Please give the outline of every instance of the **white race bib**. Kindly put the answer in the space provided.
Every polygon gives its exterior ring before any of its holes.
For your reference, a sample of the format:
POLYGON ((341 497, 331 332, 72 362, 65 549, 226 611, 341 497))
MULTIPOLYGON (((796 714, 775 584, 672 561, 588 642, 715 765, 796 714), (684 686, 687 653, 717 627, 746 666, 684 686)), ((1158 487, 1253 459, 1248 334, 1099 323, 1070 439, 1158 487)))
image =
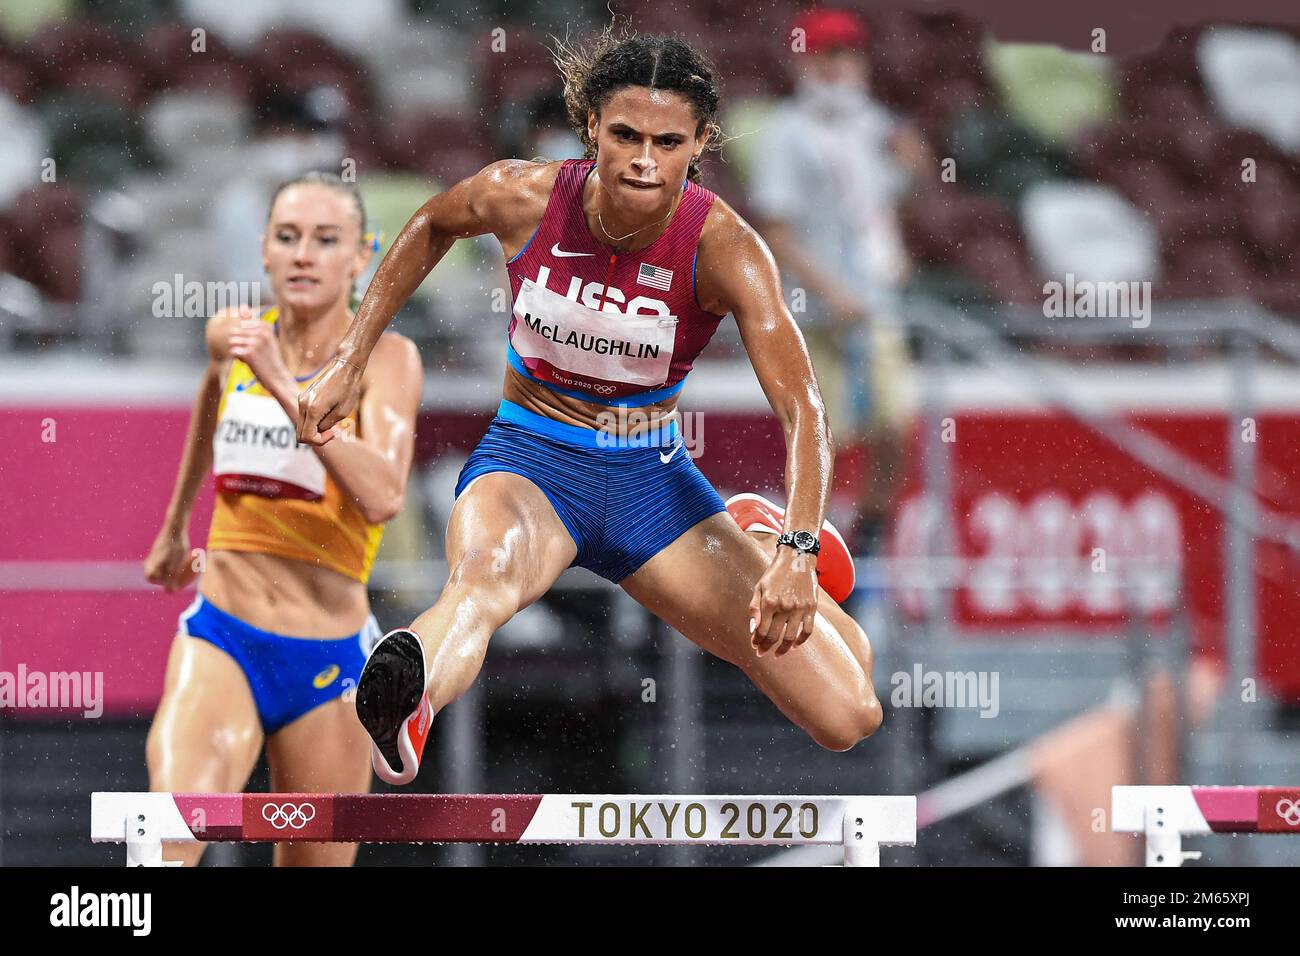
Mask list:
MULTIPOLYGON (((642 387, 663 385, 667 380, 672 359, 678 318, 674 316, 646 316, 597 311, 586 307, 525 278, 514 303, 515 323, 510 337, 513 348, 523 359, 540 359, 558 370, 591 379, 642 387)), ((559 384, 570 384, 558 376, 559 384)))
POLYGON ((216 428, 214 444, 214 470, 218 490, 233 493, 249 493, 272 498, 283 497, 318 501, 325 495, 326 469, 309 445, 297 443, 295 425, 275 398, 231 390, 227 395, 223 411, 216 428))

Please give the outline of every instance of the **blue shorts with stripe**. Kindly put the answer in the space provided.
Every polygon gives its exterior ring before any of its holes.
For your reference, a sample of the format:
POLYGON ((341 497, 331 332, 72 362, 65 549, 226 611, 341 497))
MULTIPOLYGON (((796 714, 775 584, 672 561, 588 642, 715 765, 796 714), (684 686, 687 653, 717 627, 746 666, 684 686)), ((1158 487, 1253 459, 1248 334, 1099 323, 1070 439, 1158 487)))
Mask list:
POLYGON ((699 521, 724 510, 726 505, 687 453, 676 423, 629 439, 615 438, 607 433, 555 421, 504 400, 486 433, 462 469, 455 490, 457 498, 474 479, 493 472, 509 472, 527 478, 545 494, 578 547, 574 565, 584 567, 613 582, 621 582, 699 521))
POLYGON ((254 627, 199 595, 179 618, 179 633, 207 641, 231 656, 246 676, 264 733, 270 736, 305 714, 355 688, 370 650, 383 634, 372 614, 360 632, 346 637, 318 639, 285 636, 254 627))

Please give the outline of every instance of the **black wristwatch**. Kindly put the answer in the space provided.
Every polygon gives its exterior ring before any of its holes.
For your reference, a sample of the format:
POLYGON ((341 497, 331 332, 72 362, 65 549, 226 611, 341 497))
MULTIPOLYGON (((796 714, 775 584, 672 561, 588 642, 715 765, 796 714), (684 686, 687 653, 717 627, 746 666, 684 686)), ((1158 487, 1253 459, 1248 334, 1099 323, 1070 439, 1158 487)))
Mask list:
POLYGON ((815 556, 819 553, 820 547, 819 538, 810 532, 801 530, 799 531, 783 533, 778 539, 777 546, 786 545, 804 554, 815 556))

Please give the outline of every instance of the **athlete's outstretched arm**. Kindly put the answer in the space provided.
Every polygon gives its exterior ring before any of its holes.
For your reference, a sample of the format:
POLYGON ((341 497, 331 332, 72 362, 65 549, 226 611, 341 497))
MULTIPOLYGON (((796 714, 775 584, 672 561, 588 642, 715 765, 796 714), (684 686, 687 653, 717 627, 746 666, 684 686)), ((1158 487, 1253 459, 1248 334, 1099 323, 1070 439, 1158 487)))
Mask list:
POLYGON ((172 495, 163 522, 144 564, 145 578, 171 592, 182 588, 197 576, 189 546, 188 525, 197 494, 211 468, 213 455, 212 442, 222 390, 222 371, 229 357, 226 342, 227 330, 239 317, 236 312, 222 311, 208 320, 205 332, 209 360, 193 406, 186 440, 172 495))
MULTIPOLYGON (((785 433, 787 448, 786 485, 788 505, 784 531, 805 530, 817 534, 823 521, 831 480, 834 450, 826 414, 807 346, 786 305, 776 262, 760 235, 723 203, 711 228, 707 222, 697 263, 697 290, 702 307, 716 313, 732 312, 758 379, 785 433)), ((758 620, 757 634, 767 637, 765 629, 777 610, 803 613, 803 628, 796 643, 802 643, 812 632, 817 603, 816 565, 790 548, 778 548, 775 561, 756 589, 753 610, 758 620)))
POLYGON ((528 204, 519 200, 528 171, 537 166, 513 159, 495 163, 427 201, 408 221, 381 262, 350 327, 340 345, 338 358, 318 381, 299 398, 298 440, 321 446, 333 438, 331 427, 348 414, 359 400, 362 375, 372 351, 393 318, 457 239, 492 233, 499 235, 510 232, 518 217, 529 214, 528 204))

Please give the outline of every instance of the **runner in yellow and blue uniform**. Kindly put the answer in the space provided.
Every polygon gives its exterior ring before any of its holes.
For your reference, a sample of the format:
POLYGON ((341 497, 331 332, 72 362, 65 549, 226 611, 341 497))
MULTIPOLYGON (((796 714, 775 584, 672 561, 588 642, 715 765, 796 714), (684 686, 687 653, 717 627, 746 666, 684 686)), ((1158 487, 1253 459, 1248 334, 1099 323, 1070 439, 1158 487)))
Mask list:
MULTIPOLYGON (((209 320, 206 336, 210 360, 196 403, 172 500, 145 566, 147 579, 174 591, 199 575, 198 596, 181 617, 169 658, 164 692, 146 746, 151 789, 174 792, 242 791, 265 741, 274 792, 366 792, 370 785, 367 738, 355 719, 351 696, 370 646, 382 634, 369 608, 366 586, 385 522, 401 509, 410 467, 422 377, 420 359, 411 341, 390 332, 379 343, 366 374, 358 409, 337 425, 342 439, 323 449, 297 443, 293 419, 299 392, 339 360, 338 346, 352 318, 348 299, 372 252, 359 195, 335 174, 308 174, 276 191, 263 242, 263 258, 277 306, 259 316, 247 309, 226 311, 209 320), (186 530, 196 495, 209 470, 215 474, 216 502, 206 550, 192 554, 186 530)), ((355 844, 276 844, 277 865, 348 865, 355 859, 355 844)), ((166 857, 197 864, 204 843, 167 848, 166 857)))

